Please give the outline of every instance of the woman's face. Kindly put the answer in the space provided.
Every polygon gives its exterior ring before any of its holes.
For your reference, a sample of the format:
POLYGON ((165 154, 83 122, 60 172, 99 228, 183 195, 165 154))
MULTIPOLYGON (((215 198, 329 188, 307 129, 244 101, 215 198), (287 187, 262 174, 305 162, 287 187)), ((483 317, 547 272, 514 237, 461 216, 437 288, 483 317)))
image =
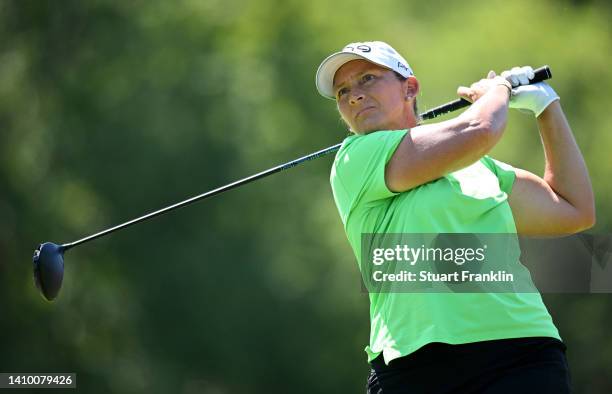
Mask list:
POLYGON ((355 134, 365 134, 378 130, 390 130, 403 129, 411 127, 410 120, 414 115, 411 110, 412 102, 410 92, 411 88, 408 81, 400 81, 392 71, 364 60, 353 60, 343 65, 336 73, 334 79, 334 90, 338 107, 342 117, 355 134))

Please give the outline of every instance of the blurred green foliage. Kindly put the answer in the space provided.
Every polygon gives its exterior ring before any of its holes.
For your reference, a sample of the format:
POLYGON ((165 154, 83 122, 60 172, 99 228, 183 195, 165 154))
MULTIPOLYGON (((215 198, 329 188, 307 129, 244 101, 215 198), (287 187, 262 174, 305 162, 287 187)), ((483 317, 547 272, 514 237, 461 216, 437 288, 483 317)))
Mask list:
MULTIPOLYGON (((453 99, 457 86, 514 65, 550 65, 555 76, 552 80, 587 161, 597 197, 598 222, 594 232, 608 232, 612 222, 609 110, 612 106, 610 4, 603 1, 492 1, 488 2, 297 0, 69 1, 0 0, 0 285, 3 302, 0 314, 0 372, 77 372, 79 391, 93 393, 187 393, 316 392, 343 393, 363 391, 368 367, 363 349, 368 339, 368 300, 360 290, 359 273, 336 212, 328 181, 331 158, 322 158, 68 252, 63 290, 55 303, 45 303, 33 287, 30 262, 33 248, 41 241, 67 242, 187 197, 341 141, 347 133, 332 102, 319 97, 314 87, 314 72, 322 58, 352 41, 385 40, 406 56, 421 83, 419 106, 423 110, 453 99)), ((611 393, 612 339, 610 335, 612 297, 605 295, 544 295, 566 344, 576 393, 611 393)), ((529 116, 513 112, 506 135, 493 152, 494 157, 541 174, 544 160, 535 123, 529 116)))

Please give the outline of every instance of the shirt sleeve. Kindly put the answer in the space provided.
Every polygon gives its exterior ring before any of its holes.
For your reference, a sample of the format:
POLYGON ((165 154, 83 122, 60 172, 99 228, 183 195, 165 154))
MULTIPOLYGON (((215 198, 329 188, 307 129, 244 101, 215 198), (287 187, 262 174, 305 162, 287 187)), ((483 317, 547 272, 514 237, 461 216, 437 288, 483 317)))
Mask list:
POLYGON ((500 189, 510 196, 512 187, 516 177, 515 170, 512 166, 508 164, 495 159, 487 155, 485 155, 481 160, 496 176, 498 178, 500 189))
POLYGON ((385 166, 408 130, 400 131, 380 131, 361 136, 348 137, 351 138, 339 152, 335 160, 331 179, 334 192, 342 201, 336 202, 348 209, 358 204, 369 204, 398 194, 389 190, 385 182, 385 166))

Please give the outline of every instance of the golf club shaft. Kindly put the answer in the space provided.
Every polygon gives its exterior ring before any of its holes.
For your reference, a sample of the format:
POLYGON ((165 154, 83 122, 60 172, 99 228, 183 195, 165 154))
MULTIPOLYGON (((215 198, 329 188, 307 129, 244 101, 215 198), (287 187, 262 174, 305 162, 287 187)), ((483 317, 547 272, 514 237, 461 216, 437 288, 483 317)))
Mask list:
POLYGON ((210 197, 251 182, 281 171, 298 165, 302 163, 336 151, 340 148, 341 143, 330 147, 289 162, 272 168, 220 187, 158 210, 107 229, 73 242, 61 245, 64 251, 83 243, 90 241, 108 234, 115 231, 152 218, 170 211, 190 204, 208 197, 210 197))
MULTIPOLYGON (((288 169, 310 160, 338 151, 341 147, 341 143, 332 146, 289 162, 269 169, 207 192, 198 195, 177 203, 123 223, 70 243, 61 245, 64 251, 73 247, 101 237, 113 232, 152 218, 173 210, 180 208, 195 202, 221 193, 281 171, 288 169)), ((420 119, 431 119, 446 113, 460 109, 472 104, 468 101, 463 99, 459 99, 432 109, 420 115, 420 119)), ((534 70, 535 76, 529 83, 536 83, 551 78, 552 74, 548 66, 544 66, 534 70)))

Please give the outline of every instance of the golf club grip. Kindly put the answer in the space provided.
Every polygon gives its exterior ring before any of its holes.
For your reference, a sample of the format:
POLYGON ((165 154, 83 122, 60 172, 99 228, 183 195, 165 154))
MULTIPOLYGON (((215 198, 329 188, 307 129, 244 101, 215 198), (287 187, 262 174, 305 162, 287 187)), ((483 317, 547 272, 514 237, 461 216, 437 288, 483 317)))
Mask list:
MULTIPOLYGON (((472 103, 467 100, 461 98, 448 103, 434 108, 420 115, 421 119, 427 120, 428 119, 432 119, 436 117, 459 109, 464 108, 472 104, 472 103)), ((534 78, 530 79, 530 84, 538 83, 551 78, 552 74, 550 69, 548 65, 546 65, 541 67, 534 70, 534 78)))

